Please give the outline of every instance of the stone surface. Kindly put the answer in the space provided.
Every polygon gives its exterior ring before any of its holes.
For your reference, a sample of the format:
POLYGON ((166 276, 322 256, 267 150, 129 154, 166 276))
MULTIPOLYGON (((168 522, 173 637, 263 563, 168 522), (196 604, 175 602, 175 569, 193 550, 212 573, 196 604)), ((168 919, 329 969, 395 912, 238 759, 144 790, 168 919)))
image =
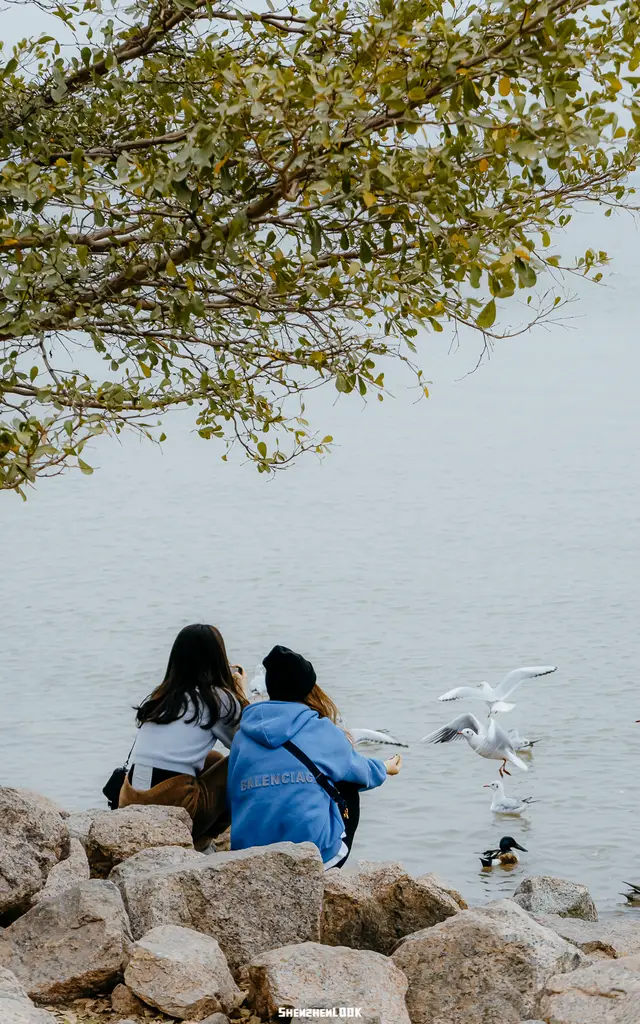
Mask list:
POLYGON ((51 869, 44 887, 32 897, 31 904, 35 905, 44 899, 54 898, 73 886, 89 879, 90 875, 89 863, 83 846, 78 839, 72 838, 70 842, 69 856, 57 864, 51 869))
POLYGON ((105 813, 105 808, 93 808, 62 813, 68 828, 70 837, 79 840, 85 849, 87 848, 89 831, 94 818, 105 813))
POLYGON ((118 984, 113 990, 111 994, 111 1005, 114 1012, 120 1017, 126 1017, 140 1015, 145 1012, 145 1004, 130 990, 126 984, 118 984))
POLYGON ((147 849, 118 864, 109 874, 109 880, 120 887, 126 884, 131 884, 142 878, 176 868, 206 864, 208 860, 207 856, 194 850, 175 846, 147 849))
POLYGON ((408 977, 407 1007, 413 1024, 519 1024, 523 1019, 533 1016, 536 996, 550 976, 577 968, 587 962, 582 953, 551 930, 543 927, 511 900, 501 900, 476 910, 464 911, 431 928, 420 931, 402 940, 392 958, 408 977))
POLYGON ((631 914, 626 914, 605 920, 593 922, 553 915, 535 915, 537 921, 544 926, 552 929, 591 957, 603 959, 610 959, 640 954, 640 916, 635 917, 631 914))
POLYGON ((173 925, 165 925, 153 929, 134 945, 131 957, 125 971, 125 983, 145 1003, 173 1017, 183 1020, 201 1020, 215 1012, 231 1010, 242 1001, 242 995, 233 978, 218 942, 213 938, 195 931, 173 925))
POLYGON ((399 939, 408 934, 433 925, 461 911, 452 896, 429 880, 412 878, 400 864, 359 861, 353 870, 333 869, 326 873, 321 930, 322 942, 331 945, 373 950, 386 954, 390 953, 399 939))
POLYGON ((113 986, 121 973, 131 944, 128 921, 119 891, 110 881, 90 880, 64 892, 58 897, 44 900, 5 930, 4 939, 10 941, 11 959, 7 965, 25 986, 30 996, 40 1002, 55 1003, 99 993, 113 986))
POLYGON ((516 903, 532 914, 552 914, 564 917, 572 917, 590 921, 597 921, 598 917, 594 902, 586 886, 567 880, 546 876, 535 876, 523 880, 514 893, 513 898, 516 903))
POLYGON ((611 961, 600 961, 570 974, 549 978, 539 1000, 538 1011, 543 1020, 552 1024, 637 1024, 640 1019, 640 956, 633 956, 611 961))
POLYGON ((193 848, 191 833, 192 822, 188 813, 183 807, 145 806, 139 805, 113 811, 106 811, 94 817, 89 828, 86 848, 93 876, 104 878, 119 863, 145 849, 168 846, 193 848))
POLYGON ((43 1009, 36 1008, 28 996, 26 991, 12 972, 0 966, 0 1023, 5 1024, 56 1024, 54 1015, 43 1009))
POLYGON ((322 860, 314 844, 279 843, 274 845, 208 856, 196 854, 158 870, 153 857, 148 855, 144 863, 136 858, 111 875, 119 886, 130 918, 134 937, 139 938, 158 925, 174 923, 216 937, 233 971, 247 962, 256 954, 289 943, 318 939, 324 885, 322 860))
POLYGON ((425 882, 435 885, 452 897, 461 909, 468 909, 468 905, 460 893, 456 890, 450 887, 448 883, 441 878, 437 873, 431 872, 418 877, 418 881, 425 882))
POLYGON ((0 905, 0 916, 14 916, 27 909, 34 894, 44 887, 51 869, 69 852, 69 832, 58 808, 53 802, 42 796, 29 790, 0 787, 0 905))
POLYGON ((212 1014, 205 1018, 202 1024, 229 1024, 229 1018, 224 1014, 220 1012, 217 1012, 212 1014))
POLYGON ((310 1008, 359 1007, 361 1012, 358 1018, 365 1024, 410 1024, 405 1001, 407 979, 389 958, 370 950, 359 950, 306 942, 277 949, 253 958, 240 972, 240 986, 248 991, 247 1002, 262 1019, 277 1017, 279 1007, 310 1008))

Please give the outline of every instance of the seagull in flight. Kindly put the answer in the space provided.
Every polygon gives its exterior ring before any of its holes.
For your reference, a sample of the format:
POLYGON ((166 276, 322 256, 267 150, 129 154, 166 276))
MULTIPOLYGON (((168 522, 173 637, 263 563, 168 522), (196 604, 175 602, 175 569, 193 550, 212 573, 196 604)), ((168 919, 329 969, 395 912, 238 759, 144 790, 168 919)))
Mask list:
POLYGON ((495 719, 491 716, 487 728, 472 714, 466 713, 457 717, 443 727, 422 738, 421 742, 438 744, 450 742, 463 736, 478 755, 490 759, 502 761, 499 771, 500 776, 511 774, 506 767, 508 761, 524 771, 528 771, 528 767, 516 753, 506 732, 496 724, 495 719))
POLYGON ((351 736, 355 747, 370 744, 389 745, 408 748, 408 744, 399 742, 386 730, 377 730, 365 728, 349 728, 345 725, 341 723, 341 727, 351 736))
POLYGON ((525 667, 513 670, 494 688, 485 681, 477 687, 457 687, 441 695, 438 699, 442 701, 451 701, 463 698, 482 700, 489 706, 490 713, 505 712, 511 711, 516 705, 505 701, 524 680, 536 678, 556 672, 557 666, 538 666, 536 667, 525 667))

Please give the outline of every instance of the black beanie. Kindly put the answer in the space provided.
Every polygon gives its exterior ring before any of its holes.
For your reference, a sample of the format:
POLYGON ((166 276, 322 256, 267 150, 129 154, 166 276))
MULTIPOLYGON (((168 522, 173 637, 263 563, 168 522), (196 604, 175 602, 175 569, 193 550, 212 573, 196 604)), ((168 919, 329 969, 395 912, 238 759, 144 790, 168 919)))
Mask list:
POLYGON ((270 699, 286 701, 301 701, 309 694, 316 682, 316 674, 311 663, 302 656, 283 646, 277 644, 262 661, 266 671, 266 688, 270 699))

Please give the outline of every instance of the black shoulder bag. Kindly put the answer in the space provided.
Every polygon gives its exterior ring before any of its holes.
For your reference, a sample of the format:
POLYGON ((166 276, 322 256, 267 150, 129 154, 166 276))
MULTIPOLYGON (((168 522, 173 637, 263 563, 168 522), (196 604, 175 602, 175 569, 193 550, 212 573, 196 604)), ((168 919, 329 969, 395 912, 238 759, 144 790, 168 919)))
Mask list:
POLYGON ((336 786, 302 750, 295 744, 288 739, 282 746, 295 756, 313 775, 316 781, 337 805, 343 820, 348 820, 349 814, 347 802, 336 786))
POLYGON ((114 770, 102 791, 107 800, 110 809, 114 810, 118 809, 120 793, 129 769, 129 763, 135 744, 135 740, 126 759, 125 765, 114 770))

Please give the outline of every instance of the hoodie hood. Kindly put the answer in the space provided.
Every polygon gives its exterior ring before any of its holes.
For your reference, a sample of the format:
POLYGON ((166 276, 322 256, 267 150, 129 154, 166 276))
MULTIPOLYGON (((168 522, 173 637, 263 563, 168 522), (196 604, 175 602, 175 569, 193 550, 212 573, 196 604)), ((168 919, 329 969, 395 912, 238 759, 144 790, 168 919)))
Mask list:
POLYGON ((294 702, 269 700, 249 705, 243 712, 239 731, 260 745, 272 749, 280 747, 288 740, 292 739, 311 719, 319 717, 316 711, 300 703, 294 702))

